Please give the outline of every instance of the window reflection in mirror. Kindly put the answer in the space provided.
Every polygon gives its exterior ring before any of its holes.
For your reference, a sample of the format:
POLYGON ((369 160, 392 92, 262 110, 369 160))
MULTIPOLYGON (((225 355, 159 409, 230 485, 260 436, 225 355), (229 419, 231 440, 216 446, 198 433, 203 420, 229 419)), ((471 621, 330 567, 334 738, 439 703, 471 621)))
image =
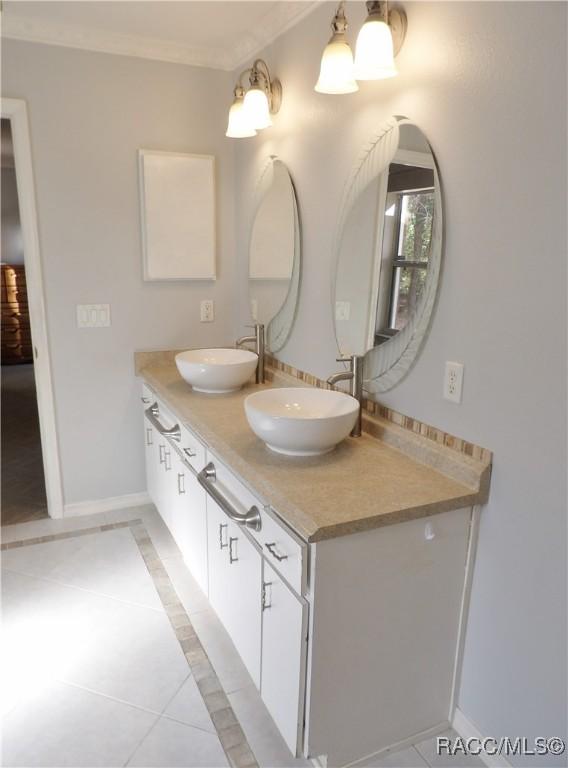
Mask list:
POLYGON ((383 235, 383 261, 389 272, 384 275, 389 288, 380 297, 378 302, 374 345, 382 344, 406 325, 415 310, 424 287, 431 247, 434 210, 434 174, 432 169, 409 166, 394 163, 389 166, 389 176, 385 209, 385 217, 383 235))

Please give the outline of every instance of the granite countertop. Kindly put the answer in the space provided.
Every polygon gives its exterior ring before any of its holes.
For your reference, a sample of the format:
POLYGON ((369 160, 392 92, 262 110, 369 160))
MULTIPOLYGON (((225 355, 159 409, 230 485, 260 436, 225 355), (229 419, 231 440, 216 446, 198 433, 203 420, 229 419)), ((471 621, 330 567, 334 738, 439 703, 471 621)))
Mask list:
POLYGON ((261 388, 290 385, 290 381, 276 373, 272 382, 264 385, 248 384, 238 392, 219 396, 196 393, 178 374, 172 354, 159 353, 136 353, 136 372, 175 415, 195 433, 243 482, 264 504, 269 505, 304 541, 314 542, 477 504, 486 500, 486 490, 481 481, 475 486, 458 481, 369 435, 346 439, 331 453, 318 457, 288 457, 271 452, 249 427, 242 404, 246 396, 261 388))

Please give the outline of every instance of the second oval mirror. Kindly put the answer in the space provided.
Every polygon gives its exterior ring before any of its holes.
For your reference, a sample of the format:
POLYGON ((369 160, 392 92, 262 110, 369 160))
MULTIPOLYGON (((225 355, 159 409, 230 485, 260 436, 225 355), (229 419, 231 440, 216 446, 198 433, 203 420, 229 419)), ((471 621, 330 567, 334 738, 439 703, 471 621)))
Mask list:
POLYGON ((336 269, 334 289, 334 315, 337 344, 342 355, 365 355, 365 388, 372 392, 386 391, 396 384, 409 369, 425 336, 436 295, 442 248, 442 211, 439 179, 433 154, 429 144, 420 129, 405 118, 392 118, 373 141, 353 173, 343 201, 336 244, 336 269))
POLYGON ((300 273, 300 234, 297 204, 294 188, 286 166, 277 157, 271 157, 261 176, 256 190, 255 212, 251 230, 249 250, 249 288, 251 316, 254 322, 263 323, 266 328, 266 345, 268 350, 275 352, 281 349, 287 341, 293 325, 298 297, 300 273))

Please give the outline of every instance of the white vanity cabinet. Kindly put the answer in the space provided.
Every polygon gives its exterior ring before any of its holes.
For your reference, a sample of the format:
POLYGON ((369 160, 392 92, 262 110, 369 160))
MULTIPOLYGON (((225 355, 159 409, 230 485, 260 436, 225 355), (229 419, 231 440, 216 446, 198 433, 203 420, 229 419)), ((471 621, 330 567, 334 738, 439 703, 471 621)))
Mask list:
POLYGON ((329 765, 346 765, 406 741, 417 740, 449 727, 463 639, 467 587, 473 561, 472 510, 468 508, 450 510, 306 543, 182 422, 146 387, 144 391, 144 434, 148 491, 182 552, 187 565, 231 637, 268 710, 292 754, 315 758, 329 765))

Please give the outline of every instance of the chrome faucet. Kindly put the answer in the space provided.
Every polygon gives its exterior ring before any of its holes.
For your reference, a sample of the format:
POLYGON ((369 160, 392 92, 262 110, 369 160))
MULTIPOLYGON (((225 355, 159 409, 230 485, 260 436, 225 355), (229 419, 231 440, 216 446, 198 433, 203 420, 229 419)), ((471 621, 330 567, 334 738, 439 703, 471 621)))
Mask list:
POLYGON ((264 383, 265 353, 265 328, 263 324, 258 324, 258 323, 252 326, 245 326, 254 329, 255 333, 254 335, 246 336, 237 339, 236 344, 237 347, 247 343, 255 343, 255 351, 258 356, 258 362, 256 370, 256 383, 264 383))
POLYGON ((357 420, 350 434, 353 437, 360 437, 362 429, 362 408, 363 386, 363 369, 364 357, 360 355, 351 355, 351 356, 337 358, 337 362, 344 362, 349 363, 350 367, 348 371, 344 371, 331 375, 327 380, 328 385, 332 387, 339 381, 350 381, 350 389, 349 394, 357 400, 359 404, 359 408, 357 420))

